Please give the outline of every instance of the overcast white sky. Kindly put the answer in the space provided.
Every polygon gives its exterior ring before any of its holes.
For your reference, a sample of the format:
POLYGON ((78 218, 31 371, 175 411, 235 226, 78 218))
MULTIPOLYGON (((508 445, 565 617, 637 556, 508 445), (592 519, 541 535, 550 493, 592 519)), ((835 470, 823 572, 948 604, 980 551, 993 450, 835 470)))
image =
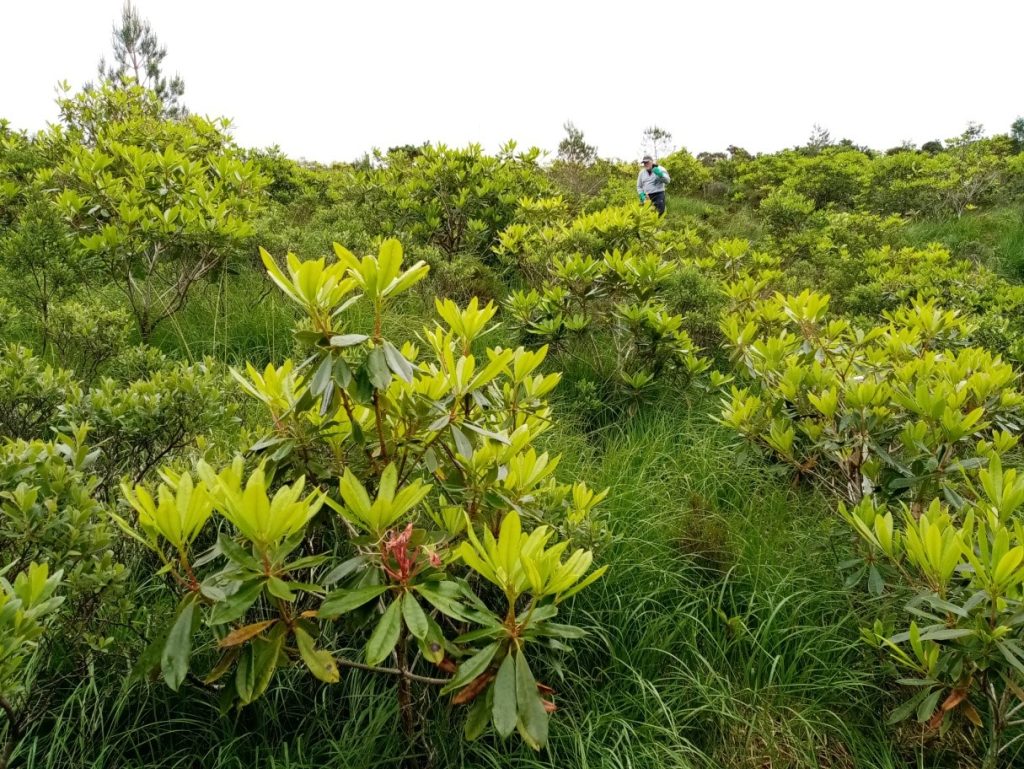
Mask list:
MULTIPOLYGON (((323 161, 352 159, 371 148, 428 140, 459 144, 476 140, 492 150, 508 138, 554 150, 570 118, 603 155, 635 158, 644 127, 655 123, 673 132, 675 143, 696 152, 737 144, 757 152, 803 143, 815 122, 841 137, 880 148, 956 135, 970 119, 1002 133, 1024 109, 1022 39, 1024 4, 1016 0, 885 0, 731 0, 620 2, 551 0, 435 1, 137 0, 169 53, 166 64, 186 80, 186 105, 195 112, 233 117, 237 141, 248 146, 278 145, 291 156, 323 161)), ((53 85, 64 78, 76 86, 94 76, 99 57, 110 52, 110 32, 123 0, 0 0, 0 113, 17 127, 37 130, 56 117, 53 85)))

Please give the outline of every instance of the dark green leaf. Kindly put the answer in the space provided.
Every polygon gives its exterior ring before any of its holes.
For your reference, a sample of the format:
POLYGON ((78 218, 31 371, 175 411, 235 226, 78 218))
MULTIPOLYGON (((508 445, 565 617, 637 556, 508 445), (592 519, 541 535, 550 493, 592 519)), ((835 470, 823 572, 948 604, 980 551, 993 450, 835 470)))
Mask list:
MULTIPOLYGON (((214 603, 226 600, 228 596, 224 589, 219 585, 215 579, 208 579, 200 584, 200 593, 205 597, 209 599, 214 603)), ((215 578, 219 575, 214 575, 215 578)))
POLYGON ((288 572, 314 567, 319 565, 328 559, 328 555, 317 555, 313 556, 304 556, 295 560, 285 565, 283 569, 288 572))
POLYGON ((918 722, 923 723, 927 722, 932 716, 938 704, 938 700, 942 693, 942 689, 936 689, 922 700, 917 709, 916 714, 918 722))
POLYGON ((352 373, 346 361, 340 358, 335 362, 333 374, 334 379, 338 386, 344 389, 348 387, 352 380, 352 373))
POLYGON ((235 684, 238 695, 243 703, 251 702, 253 698, 253 692, 256 682, 255 653, 253 646, 247 646, 243 650, 236 669, 235 684))
POLYGON ((915 687, 926 686, 932 686, 938 684, 938 681, 932 678, 901 678, 896 681, 899 685, 915 687))
MULTIPOLYGON (((920 601, 944 612, 949 612, 961 617, 966 618, 969 613, 965 609, 950 602, 939 598, 938 596, 933 595, 921 597, 920 601)), ((941 617, 935 617, 936 621, 943 621, 941 617)))
POLYGON ((322 395, 320 407, 318 412, 320 417, 324 417, 330 410, 333 402, 334 392, 334 384, 333 380, 329 380, 325 387, 322 395))
POLYGON ((468 421, 463 422, 463 426, 468 429, 490 439, 506 445, 510 444, 510 440, 507 435, 488 430, 473 423, 468 421))
POLYGON ((936 641, 951 640, 974 635, 975 630, 967 628, 939 628, 941 629, 932 630, 921 633, 920 638, 921 641, 931 640, 936 641))
POLYGON ((366 646, 366 660, 368 665, 376 665, 383 661, 392 651, 397 643, 401 628, 401 597, 388 606, 375 628, 366 646))
POLYGON ((996 645, 1000 652, 1009 663, 1022 675, 1024 675, 1024 654, 1021 654, 1020 647, 1012 642, 1005 640, 996 641, 996 645))
POLYGON ((322 342, 323 337, 322 333, 313 330, 305 329, 299 329, 294 332, 294 338, 305 346, 314 346, 321 342, 322 342))
POLYGON ((449 423, 451 419, 450 415, 446 412, 436 419, 427 427, 427 431, 434 432, 441 430, 449 423))
POLYGON ((385 340, 383 343, 383 349, 386 361, 391 371, 402 379, 407 382, 412 382, 414 370, 412 365, 393 344, 385 340))
POLYGON ((391 382, 392 376, 382 347, 377 347, 372 350, 367 358, 366 367, 369 380, 375 389, 381 390, 387 388, 391 382))
POLYGON ((428 617, 428 630, 423 639, 417 639, 417 642, 425 659, 434 664, 438 664, 444 659, 445 653, 445 640, 441 629, 437 622, 428 617))
POLYGON ((407 593, 402 597, 402 613, 406 626, 414 637, 421 640, 426 637, 428 629, 428 622, 427 617, 414 595, 407 593))
POLYGON ((333 364, 333 358, 328 353, 324 358, 316 370, 310 382, 310 390, 315 395, 319 395, 323 394, 330 382, 333 364))
POLYGON ((923 690, 901 705, 894 710, 887 719, 887 723, 891 725, 901 722, 910 716, 918 705, 928 696, 928 690, 923 690))
POLYGON ((457 452, 467 459, 473 455, 473 448, 471 443, 462 431, 453 423, 450 427, 456 446, 457 452))
POLYGON ((351 347, 365 342, 370 337, 362 334, 343 334, 330 337, 330 345, 334 347, 341 348, 351 347))
POLYGON ((557 637, 567 639, 580 639, 586 637, 587 633, 584 629, 568 625, 550 622, 544 622, 538 624, 534 629, 536 635, 542 636, 557 637))
POLYGON ((366 556, 359 555, 348 559, 331 570, 320 582, 327 588, 340 581, 364 566, 367 562, 366 556))
POLYGON ((225 600, 214 605, 210 614, 209 621, 211 625, 225 624, 236 620, 243 616, 248 609, 255 603, 262 593, 264 584, 263 578, 244 583, 238 591, 231 595, 225 600))
POLYGON ((884 582, 880 572, 874 564, 868 569, 868 587, 870 595, 879 596, 882 594, 884 587, 884 582))
POLYGON ((466 609, 461 603, 428 584, 419 584, 413 588, 435 608, 443 614, 458 621, 465 621, 467 618, 466 613, 466 609))
MULTIPOLYGON (((919 635, 921 641, 930 640, 938 641, 947 640, 973 635, 975 631, 965 628, 947 628, 943 626, 923 628, 919 635)), ((910 633, 905 631, 892 636, 891 641, 898 644, 907 642, 910 638, 910 633)))
POLYGON ((270 576, 267 580, 267 589, 271 595, 284 601, 290 602, 295 599, 295 595, 287 583, 278 577, 274 576, 270 576))
POLYGON ((464 731, 465 738, 469 741, 477 739, 483 732, 489 721, 492 707, 493 687, 488 689, 487 696, 482 696, 475 698, 469 712, 464 731))
POLYGON ((502 625, 496 624, 459 635, 456 639, 456 643, 462 644, 469 643, 484 639, 496 638, 506 635, 507 631, 502 625))
POLYGON ((155 676, 160 667, 164 647, 166 643, 168 634, 173 622, 168 626, 163 627, 157 636, 146 646, 133 667, 131 674, 132 680, 140 680, 150 675, 155 676))
POLYGON ((486 670, 499 648, 498 643, 492 643, 478 652, 474 655, 460 664, 453 679, 442 689, 440 693, 448 693, 464 686, 476 678, 486 670))
POLYGON ((230 560, 238 565, 256 572, 262 571, 262 567, 253 555, 235 542, 232 538, 223 533, 218 536, 218 545, 222 553, 230 560))
POLYGON ((195 615, 195 599, 190 595, 185 600, 169 633, 161 655, 161 669, 166 683, 172 690, 177 691, 188 671, 193 631, 193 623, 195 615))
POLYGON ((440 465, 434 450, 431 446, 423 455, 422 461, 424 465, 430 473, 435 473, 440 465))
MULTIPOLYGON (((374 389, 369 376, 366 366, 361 366, 353 375, 352 385, 350 392, 355 402, 365 406, 370 403, 373 395, 374 389)), ((361 427, 357 435, 358 422, 352 422, 353 435, 359 443, 363 443, 361 427)))
POLYGON ((518 704, 518 724, 520 732, 526 742, 535 750, 539 750, 545 746, 548 738, 548 716, 540 697, 535 679, 525 657, 517 650, 515 664, 517 704, 518 704))
POLYGON ((518 721, 517 704, 517 684, 514 657, 509 653, 502 662, 499 669, 493 685, 494 691, 492 713, 492 722, 500 736, 507 737, 515 730, 518 721))
POLYGON ((558 607, 553 603, 549 603, 534 607, 532 610, 529 606, 517 616, 517 622, 521 625, 525 623, 528 617, 531 624, 545 621, 554 617, 558 614, 558 607))
POLYGON ((249 448, 249 452, 255 453, 279 444, 286 439, 278 435, 272 434, 260 439, 249 448))
POLYGON ((851 573, 845 578, 844 586, 848 589, 855 587, 863 578, 866 571, 866 567, 863 567, 851 573))
MULTIPOLYGON (((239 677, 236 673, 236 687, 244 704, 248 704, 261 696, 269 685, 277 666, 283 646, 284 638, 284 624, 279 624, 268 638, 256 638, 247 650, 249 654, 243 654, 242 661, 248 660, 244 675, 245 694, 239 682, 239 677)), ((243 664, 239 665, 239 674, 243 669, 243 664)))
POLYGON ((328 594, 321 605, 318 614, 322 619, 332 619, 362 606, 386 592, 389 587, 382 585, 373 585, 354 589, 341 589, 328 594))

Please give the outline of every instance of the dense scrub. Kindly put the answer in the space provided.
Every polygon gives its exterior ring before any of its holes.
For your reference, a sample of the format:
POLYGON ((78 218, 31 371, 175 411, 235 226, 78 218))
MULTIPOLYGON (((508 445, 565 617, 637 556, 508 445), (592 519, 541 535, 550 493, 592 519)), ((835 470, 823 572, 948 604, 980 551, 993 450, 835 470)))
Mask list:
POLYGON ((155 93, 122 79, 60 98, 62 122, 35 136, 0 127, 0 703, 5 724, 0 764, 35 766, 478 766, 785 767, 1010 766, 1024 759, 1024 480, 1018 476, 1024 403, 1019 381, 1024 345, 1024 155, 1018 139, 971 130, 943 144, 881 152, 826 142, 756 157, 739 149, 694 157, 682 149, 663 159, 673 178, 665 219, 633 201, 634 169, 579 146, 548 165, 537 150, 408 146, 327 168, 235 146, 224 123, 170 111, 155 93))

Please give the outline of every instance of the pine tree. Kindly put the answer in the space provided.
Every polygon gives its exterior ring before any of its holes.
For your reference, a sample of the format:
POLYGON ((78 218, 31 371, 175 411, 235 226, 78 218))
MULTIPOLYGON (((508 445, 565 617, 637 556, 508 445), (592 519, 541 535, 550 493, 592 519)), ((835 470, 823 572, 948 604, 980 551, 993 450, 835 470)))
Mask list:
POLYGON ((108 66, 105 59, 100 59, 99 77, 119 84, 124 78, 132 78, 141 85, 155 92, 164 104, 165 113, 170 117, 181 117, 188 113, 181 101, 185 88, 183 80, 177 74, 168 79, 161 70, 162 63, 167 54, 167 47, 161 46, 148 20, 142 19, 137 9, 130 0, 126 0, 122 10, 120 25, 114 24, 112 37, 115 64, 108 66))
POLYGON ((671 132, 656 125, 652 125, 644 130, 643 135, 641 149, 642 153, 651 155, 656 160, 657 160, 673 151, 672 140, 673 138, 671 132))
POLYGON ((815 123, 810 136, 805 147, 807 154, 815 155, 822 150, 833 145, 833 143, 830 132, 825 128, 819 124, 815 123))
POLYGON ((558 144, 558 158, 567 163, 588 166, 594 162, 597 156, 596 147, 585 142, 583 132, 569 120, 563 127, 566 132, 566 137, 558 144))

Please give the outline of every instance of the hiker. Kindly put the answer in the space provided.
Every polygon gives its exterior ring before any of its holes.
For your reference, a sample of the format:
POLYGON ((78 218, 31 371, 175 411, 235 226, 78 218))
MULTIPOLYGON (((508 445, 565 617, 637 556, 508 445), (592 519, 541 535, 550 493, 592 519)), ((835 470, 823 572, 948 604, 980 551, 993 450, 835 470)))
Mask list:
POLYGON ((641 203, 648 199, 657 211, 659 216, 663 216, 665 212, 665 187, 670 181, 670 177, 667 171, 656 163, 651 156, 645 155, 642 161, 643 168, 640 170, 637 181, 637 191, 641 203))

